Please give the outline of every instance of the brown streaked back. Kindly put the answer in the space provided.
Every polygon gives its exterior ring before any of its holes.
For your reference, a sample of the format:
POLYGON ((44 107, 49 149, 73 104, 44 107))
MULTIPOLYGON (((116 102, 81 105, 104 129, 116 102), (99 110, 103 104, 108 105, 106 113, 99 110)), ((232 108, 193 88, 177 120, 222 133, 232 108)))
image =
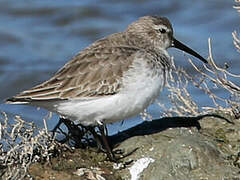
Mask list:
POLYGON ((89 47, 82 51, 69 62, 55 74, 52 78, 47 81, 28 90, 24 91, 17 95, 7 100, 8 101, 25 101, 27 102, 37 100, 47 100, 56 99, 54 100, 88 97, 105 96, 114 94, 118 92, 121 87, 121 79, 125 70, 126 72, 133 60, 133 55, 138 49, 138 48, 127 46, 114 44, 118 38, 123 38, 120 33, 111 36, 107 38, 98 41, 93 44, 89 47))

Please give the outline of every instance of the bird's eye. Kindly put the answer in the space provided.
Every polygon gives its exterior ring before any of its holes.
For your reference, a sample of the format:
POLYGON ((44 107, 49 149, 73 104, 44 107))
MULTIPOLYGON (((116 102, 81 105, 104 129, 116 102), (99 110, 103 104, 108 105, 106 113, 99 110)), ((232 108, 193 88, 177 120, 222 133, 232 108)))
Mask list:
POLYGON ((163 34, 166 33, 166 29, 162 28, 161 29, 160 27, 159 32, 163 34))

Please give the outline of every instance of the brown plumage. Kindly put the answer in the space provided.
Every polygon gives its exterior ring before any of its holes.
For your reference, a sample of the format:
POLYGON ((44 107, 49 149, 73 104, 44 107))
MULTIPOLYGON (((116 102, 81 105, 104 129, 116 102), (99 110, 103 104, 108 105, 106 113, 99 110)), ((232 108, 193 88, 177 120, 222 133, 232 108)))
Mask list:
POLYGON ((45 82, 21 93, 7 100, 9 102, 19 101, 24 102, 48 100, 59 100, 79 98, 88 97, 92 97, 112 95, 118 93, 121 87, 122 74, 129 69, 133 61, 135 53, 140 50, 143 51, 153 51, 155 47, 154 47, 152 42, 156 41, 156 37, 157 35, 155 31, 151 26, 152 22, 156 25, 163 24, 172 29, 170 22, 165 18, 159 18, 148 16, 146 16, 131 24, 125 32, 113 34, 103 39, 97 41, 87 48, 82 51, 60 69, 52 78, 45 82))
POLYGON ((100 96, 112 95, 118 92, 121 87, 120 81, 124 71, 127 71, 132 62, 133 58, 131 57, 139 48, 135 47, 116 45, 112 45, 120 38, 122 38, 122 34, 115 34, 105 39, 99 40, 89 47, 82 51, 69 62, 62 68, 49 80, 41 84, 23 92, 16 96, 11 99, 8 99, 8 101, 19 101, 17 100, 25 101, 23 100, 29 101, 30 99, 35 100, 65 99, 100 96), (110 41, 113 44, 109 44, 110 41))
MULTIPOLYGON (((130 69, 137 52, 141 51, 144 56, 149 56, 145 58, 153 69, 157 66, 163 70, 170 67, 169 61, 159 51, 159 47, 170 47, 175 45, 169 44, 163 44, 167 42, 170 43, 172 42, 180 43, 173 38, 173 29, 168 19, 163 17, 149 16, 145 16, 129 25, 126 31, 114 34, 111 35, 103 39, 97 41, 82 51, 66 64, 50 79, 42 83, 11 98, 7 99, 7 103, 16 102, 46 101, 51 100, 63 100, 79 98, 95 97, 113 95, 119 92, 122 86, 122 79, 124 72, 130 69), (160 26, 164 26, 168 28, 166 35, 158 31, 160 26)), ((203 58, 192 50, 191 53, 205 62, 203 58)), ((178 45, 181 50, 186 50, 186 48, 181 48, 182 44, 178 45)))

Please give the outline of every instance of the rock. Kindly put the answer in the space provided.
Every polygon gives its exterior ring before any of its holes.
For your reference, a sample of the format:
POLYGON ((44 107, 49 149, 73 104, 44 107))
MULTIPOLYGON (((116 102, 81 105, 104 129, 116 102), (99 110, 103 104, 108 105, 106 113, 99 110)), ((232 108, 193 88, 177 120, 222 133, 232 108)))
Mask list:
POLYGON ((240 167, 240 155, 239 151, 240 147, 240 138, 239 134, 240 130, 240 121, 224 113, 217 115, 213 114, 195 117, 183 117, 165 118, 143 123, 113 136, 109 137, 109 142, 115 144, 119 144, 118 149, 122 149, 126 153, 133 152, 116 164, 105 160, 105 154, 95 152, 91 149, 79 149, 72 153, 65 153, 65 156, 59 157, 55 159, 51 160, 51 165, 38 165, 33 165, 30 169, 30 173, 36 179, 48 179, 48 175, 63 179, 88 179, 86 178, 113 180, 119 179, 144 180, 159 180, 164 179, 173 180, 177 179, 180 180, 193 179, 191 180, 208 179, 214 180, 223 179, 240 179, 239 169, 240 167), (42 169, 45 173, 38 172, 42 169), (37 171, 33 172, 34 166, 37 171))
MULTIPOLYGON (((232 155, 235 156, 234 151, 231 147, 230 143, 233 139, 237 140, 240 138, 238 135, 240 131, 239 126, 240 122, 236 121, 235 125, 228 123, 223 119, 210 116, 208 117, 203 116, 200 122, 202 128, 199 132, 196 128, 172 128, 159 132, 151 134, 131 137, 123 142, 121 144, 118 148, 124 149, 127 153, 137 147, 137 151, 125 159, 133 159, 135 162, 143 158, 147 158, 152 160, 146 168, 144 168, 139 179, 145 180, 178 179, 178 180, 195 179, 209 179, 213 180, 224 179, 240 179, 239 168, 233 165, 233 161, 228 158, 232 155), (216 135, 220 128, 227 132, 225 136, 221 135, 225 137, 225 141, 219 141, 216 135)), ((124 179, 131 179, 130 171, 125 169, 120 173, 124 179)), ((164 119, 166 122, 152 122, 155 123, 163 123, 167 124, 168 119, 164 119)), ((239 147, 239 143, 234 144, 239 147)), ((137 131, 135 126, 135 132, 137 131)), ((157 121, 162 121, 161 119, 157 121)))

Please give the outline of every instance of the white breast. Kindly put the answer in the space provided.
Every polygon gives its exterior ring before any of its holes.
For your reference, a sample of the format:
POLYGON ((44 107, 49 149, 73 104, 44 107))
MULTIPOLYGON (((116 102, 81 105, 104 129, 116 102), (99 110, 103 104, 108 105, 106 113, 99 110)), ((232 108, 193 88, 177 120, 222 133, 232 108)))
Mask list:
POLYGON ((156 70, 152 70, 143 59, 137 59, 133 64, 132 68, 123 75, 123 81, 122 79, 123 87, 118 94, 103 97, 82 99, 70 100, 63 102, 59 103, 56 107, 56 111, 60 114, 80 123, 87 126, 90 125, 95 125, 102 122, 105 123, 110 123, 126 119, 136 115, 143 111, 146 108, 158 97, 159 93, 163 87, 165 82, 165 72, 160 69, 156 70))

